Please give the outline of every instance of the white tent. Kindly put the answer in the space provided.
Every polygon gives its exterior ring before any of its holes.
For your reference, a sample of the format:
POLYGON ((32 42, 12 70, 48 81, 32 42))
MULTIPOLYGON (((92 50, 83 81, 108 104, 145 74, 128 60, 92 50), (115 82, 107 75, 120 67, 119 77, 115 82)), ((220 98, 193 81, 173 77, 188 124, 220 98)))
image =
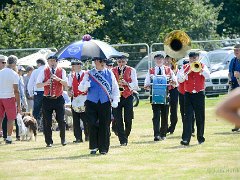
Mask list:
POLYGON ((51 50, 47 49, 42 49, 37 52, 24 57, 19 59, 18 61, 18 65, 25 65, 32 66, 36 66, 36 60, 40 58, 43 58, 45 61, 49 55, 53 53, 51 50))

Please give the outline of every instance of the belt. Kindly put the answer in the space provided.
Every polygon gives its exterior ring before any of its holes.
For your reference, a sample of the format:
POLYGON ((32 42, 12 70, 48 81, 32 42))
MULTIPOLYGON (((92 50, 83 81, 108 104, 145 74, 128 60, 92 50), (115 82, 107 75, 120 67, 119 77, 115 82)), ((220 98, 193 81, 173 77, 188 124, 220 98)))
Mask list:
POLYGON ((57 99, 59 97, 55 96, 43 96, 49 99, 57 99))

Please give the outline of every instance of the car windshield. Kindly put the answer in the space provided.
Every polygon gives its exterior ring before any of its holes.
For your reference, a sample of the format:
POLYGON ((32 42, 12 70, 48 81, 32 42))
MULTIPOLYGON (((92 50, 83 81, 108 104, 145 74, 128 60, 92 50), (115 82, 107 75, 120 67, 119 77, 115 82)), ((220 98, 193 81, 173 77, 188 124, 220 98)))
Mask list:
POLYGON ((225 62, 225 61, 227 58, 229 54, 227 53, 229 52, 219 52, 217 53, 209 53, 208 56, 211 64, 216 64, 225 62))

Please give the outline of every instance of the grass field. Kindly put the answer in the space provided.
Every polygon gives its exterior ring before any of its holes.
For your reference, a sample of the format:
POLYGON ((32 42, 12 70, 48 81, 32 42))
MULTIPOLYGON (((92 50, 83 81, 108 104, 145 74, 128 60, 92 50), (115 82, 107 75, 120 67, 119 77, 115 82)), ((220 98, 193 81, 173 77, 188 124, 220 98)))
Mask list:
POLYGON ((106 155, 89 155, 88 143, 77 144, 73 144, 74 137, 71 131, 67 132, 68 145, 63 147, 60 143, 58 132, 54 132, 54 145, 51 149, 45 147, 44 139, 42 134, 38 135, 37 142, 19 142, 15 141, 10 145, 5 145, 1 138, 0 151, 0 179, 138 179, 236 179, 240 179, 240 133, 231 133, 232 125, 215 117, 214 110, 216 105, 224 96, 219 97, 221 98, 206 99, 206 119, 205 134, 206 142, 198 146, 196 138, 192 138, 190 147, 186 147, 180 146, 182 127, 180 115, 176 130, 173 135, 169 135, 165 141, 153 142, 152 117, 151 105, 146 101, 142 101, 139 106, 135 110, 135 118, 133 124, 132 132, 130 136, 128 146, 124 147, 120 147, 117 137, 112 132, 110 152, 106 155))

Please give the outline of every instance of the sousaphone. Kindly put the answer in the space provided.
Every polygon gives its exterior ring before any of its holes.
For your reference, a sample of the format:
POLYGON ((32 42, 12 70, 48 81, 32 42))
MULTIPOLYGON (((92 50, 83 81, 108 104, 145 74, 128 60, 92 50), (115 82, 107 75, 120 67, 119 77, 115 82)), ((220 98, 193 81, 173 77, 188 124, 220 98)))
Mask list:
POLYGON ((175 30, 171 32, 165 37, 164 44, 164 50, 166 54, 173 58, 177 59, 177 60, 186 56, 187 51, 191 49, 191 40, 189 36, 183 31, 179 30, 175 30))

